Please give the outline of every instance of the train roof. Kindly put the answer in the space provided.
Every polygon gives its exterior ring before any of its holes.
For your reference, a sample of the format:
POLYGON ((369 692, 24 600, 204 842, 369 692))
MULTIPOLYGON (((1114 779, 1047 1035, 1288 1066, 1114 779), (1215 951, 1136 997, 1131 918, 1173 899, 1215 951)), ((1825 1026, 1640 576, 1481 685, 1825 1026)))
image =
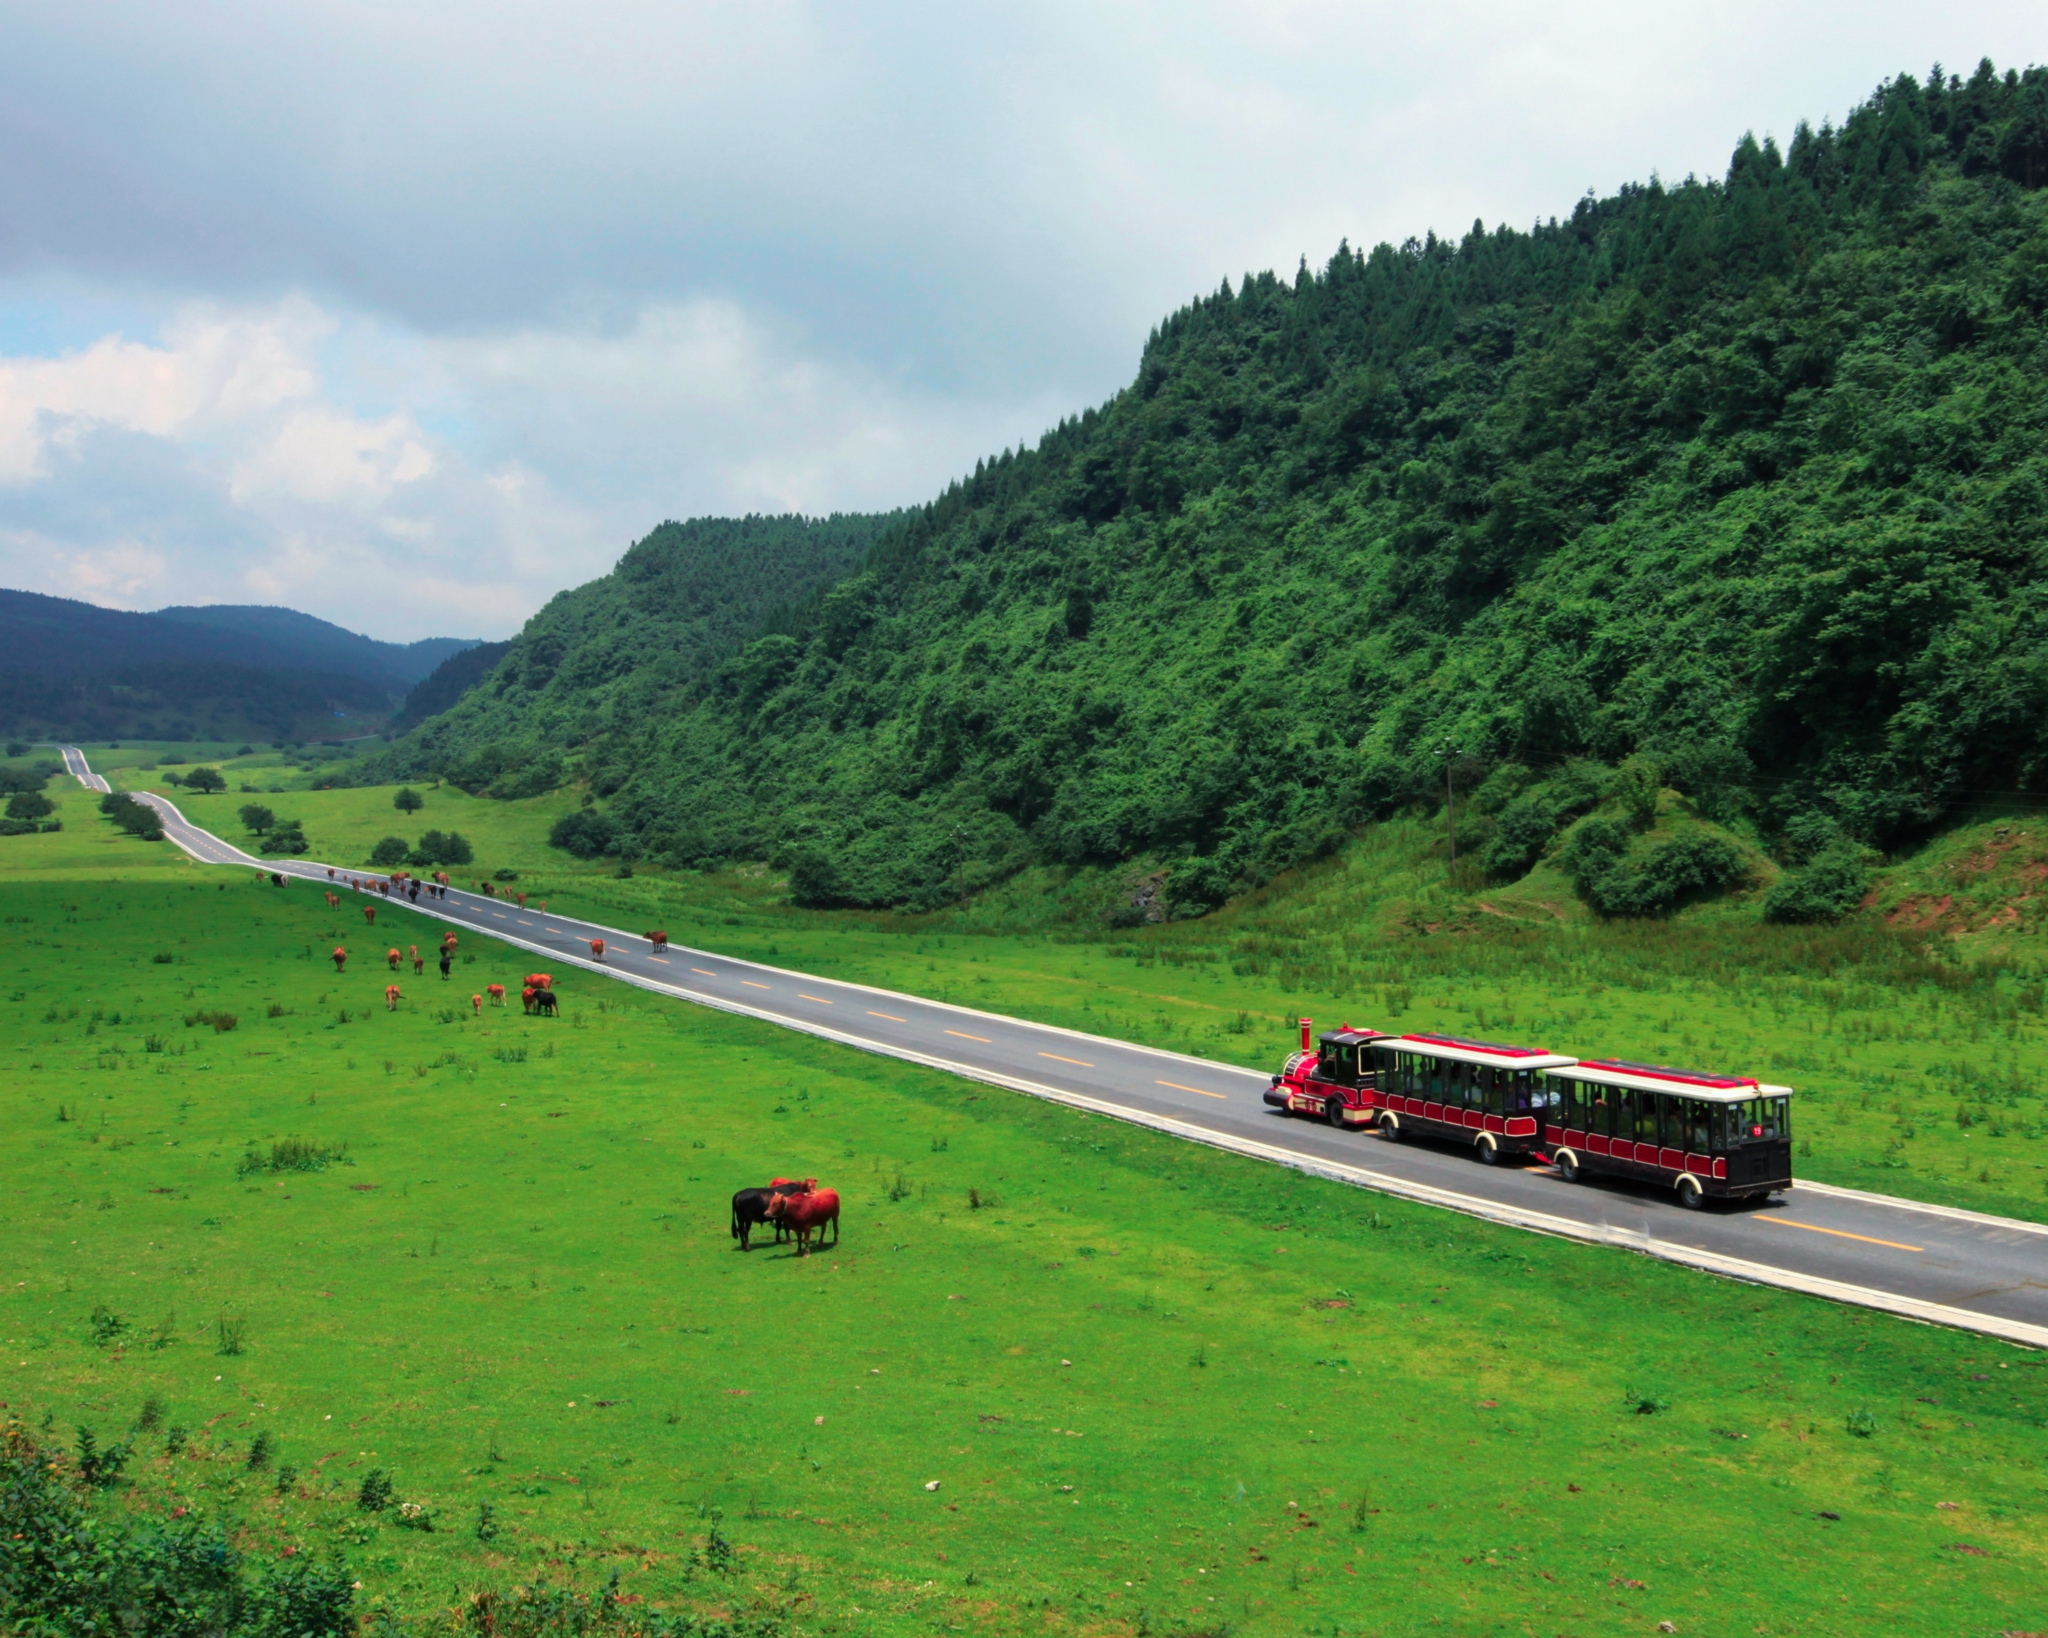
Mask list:
POLYGON ((1590 1083, 1694 1097, 1704 1101, 1733 1103, 1759 1096, 1791 1096, 1793 1088, 1759 1082, 1755 1078, 1716 1074, 1615 1060, 1586 1060, 1567 1067, 1547 1070, 1553 1075, 1590 1083))
POLYGON ((1387 1038, 1385 1033, 1368 1028, 1358 1029, 1347 1024, 1337 1030, 1325 1032, 1318 1037, 1320 1042, 1336 1045, 1350 1045, 1363 1044, 1387 1038))
POLYGON ((1520 1070, 1546 1069, 1571 1065, 1577 1060, 1542 1049, 1433 1034, 1408 1034, 1383 1040, 1378 1044, 1396 1046, 1401 1050, 1446 1060, 1520 1070))

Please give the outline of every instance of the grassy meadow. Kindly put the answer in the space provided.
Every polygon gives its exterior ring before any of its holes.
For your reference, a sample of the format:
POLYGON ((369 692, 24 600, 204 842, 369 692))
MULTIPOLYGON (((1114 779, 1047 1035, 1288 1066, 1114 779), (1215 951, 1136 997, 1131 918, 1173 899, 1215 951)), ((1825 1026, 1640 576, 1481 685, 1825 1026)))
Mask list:
MULTIPOLYGON (((277 890, 193 866, 92 861, 68 811, 64 862, 5 854, 7 1221, 10 1273, 0 1310, 9 1409, 60 1443, 80 1425, 136 1444, 118 1507, 234 1518, 245 1546, 339 1552, 404 1630, 430 1631, 475 1589, 603 1584, 669 1609, 749 1612, 814 1633, 1615 1632, 1994 1632, 2041 1624, 2048 1379, 2026 1351, 1471 1223, 572 975, 560 1021, 470 1010, 467 996, 528 966, 521 955, 472 938, 451 984, 405 976, 401 1011, 383 1009, 384 963, 308 886, 277 890), (844 1243, 811 1259, 731 1249, 728 1193, 776 1173, 821 1176, 846 1196, 844 1243), (355 1505, 372 1469, 425 1512, 431 1532, 355 1505), (339 978, 323 955, 338 939, 359 952, 339 978), (270 1169, 325 1150, 325 1170, 270 1169)), ((395 909, 390 941, 423 943, 437 927, 395 909)))
MULTIPOLYGON (((1871 913, 1834 928, 1768 926, 1756 914, 1766 883, 1663 921, 1603 922, 1590 915, 1562 873, 1547 863, 1505 889, 1446 879, 1439 828, 1426 820, 1392 821, 1201 920, 1113 930, 1102 913, 1144 886, 1143 873, 1031 872, 955 909, 925 917, 796 909, 779 874, 759 865, 704 873, 576 860, 546 845, 547 826, 581 800, 573 790, 511 803, 423 784, 424 811, 398 813, 392 787, 294 791, 262 801, 304 822, 315 856, 360 864, 381 836, 458 829, 477 850, 465 877, 516 869, 522 888, 567 910, 631 929, 662 925, 674 940, 1263 1068, 1278 1062, 1297 1016, 1514 1039, 1582 1056, 1614 1056, 1762 1075, 1798 1088, 1798 1169, 1814 1179, 2048 1221, 2048 893, 2048 823, 2002 814, 1957 828, 1880 874, 1871 913)), ((197 821, 248 845, 234 811, 249 796, 180 797, 197 821)), ((71 839, 11 838, 17 857, 73 858, 71 839)), ((101 838, 89 855, 147 856, 145 844, 101 838)), ((146 785, 146 773, 116 771, 116 784, 146 785)))

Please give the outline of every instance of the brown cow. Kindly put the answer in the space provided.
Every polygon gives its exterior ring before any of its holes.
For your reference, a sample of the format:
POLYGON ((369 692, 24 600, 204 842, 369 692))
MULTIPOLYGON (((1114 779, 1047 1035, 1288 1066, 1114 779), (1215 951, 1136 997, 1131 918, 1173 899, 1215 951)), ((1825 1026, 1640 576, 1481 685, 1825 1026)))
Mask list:
POLYGON ((534 1012, 536 997, 540 993, 536 987, 530 984, 522 987, 522 1008, 525 1013, 530 1014, 534 1012))
POLYGON ((486 991, 493 1005, 502 1007, 505 1003, 506 987, 501 984, 489 984, 486 991))
POLYGON ((332 867, 327 867, 327 874, 330 880, 335 879, 336 873, 332 867))
POLYGON ((520 909, 526 908, 527 896, 524 892, 517 893, 517 902, 520 909))
POLYGON ((374 925, 376 914, 376 905, 365 905, 363 912, 367 923, 374 925))
POLYGON ((810 1180, 811 1186, 803 1193, 777 1194, 768 1204, 766 1214, 770 1220, 786 1224, 794 1230, 798 1243, 798 1257, 809 1255, 811 1235, 817 1232, 823 1245, 823 1231, 829 1225, 832 1231, 832 1243, 837 1245, 840 1199, 835 1190, 815 1188, 815 1180, 810 1180))
POLYGON ((474 1015, 480 1018, 483 1006, 483 995, 473 993, 471 997, 474 1015))
POLYGON ((332 892, 326 892, 324 895, 328 908, 333 909, 338 909, 339 903, 339 899, 337 895, 332 892))
POLYGON ((657 930, 647 932, 643 935, 653 948, 657 950, 666 950, 668 943, 668 937, 665 931, 657 930))
POLYGON ((592 939, 589 945, 593 958, 599 961, 603 961, 605 949, 605 941, 601 939, 592 939))
POLYGON ((398 972, 402 958, 399 950, 394 947, 387 951, 387 962, 391 971, 398 972))
POLYGON ((444 934, 441 946, 442 952, 445 955, 453 951, 457 946, 459 941, 454 933, 451 931, 444 934))
POLYGON ((424 966, 424 958, 420 955, 418 945, 410 945, 408 949, 408 958, 412 963, 416 976, 423 976, 424 966))
POLYGON ((338 973, 344 970, 348 954, 344 947, 336 946, 332 953, 332 957, 338 973))
POLYGON ((396 984, 386 985, 385 996, 388 1011, 396 1012, 401 995, 400 987, 396 984))
POLYGON ((551 988, 552 981, 551 975, 544 973, 534 973, 526 976, 524 982, 533 988, 543 990, 551 988))

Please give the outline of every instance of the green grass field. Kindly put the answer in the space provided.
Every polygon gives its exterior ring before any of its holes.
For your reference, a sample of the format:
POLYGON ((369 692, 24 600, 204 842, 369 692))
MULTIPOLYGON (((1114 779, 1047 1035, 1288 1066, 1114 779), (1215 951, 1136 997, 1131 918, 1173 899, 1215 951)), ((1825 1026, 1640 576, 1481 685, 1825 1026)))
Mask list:
MULTIPOLYGON (((403 1010, 386 1013, 374 944, 428 942, 439 926, 394 909, 371 942, 307 888, 272 889, 101 836, 85 799, 65 797, 66 830, 0 854, 5 949, 8 1275, 0 1313, 9 1406, 61 1442, 81 1423, 111 1440, 162 1403, 112 1507, 234 1515, 248 1545, 345 1551, 375 1601, 428 1631, 475 1588, 603 1583, 669 1608, 780 1611, 803 1633, 1249 1633, 1462 1632, 1993 1633, 2048 1625, 2042 1520, 2048 1424, 2043 1361, 2022 1350, 1464 1221, 569 974, 562 1020, 470 1012, 468 995, 522 974, 529 958, 470 939, 452 985, 405 975, 403 1010), (811 1259, 731 1250, 727 1195, 776 1173, 820 1176, 846 1195, 844 1243, 811 1259), (435 1521, 429 1534, 353 1505, 373 1467, 435 1521), (291 1139, 347 1148, 325 1171, 244 1170, 291 1139), (323 958, 336 940, 358 952, 341 978, 323 958), (246 1465, 257 1433, 276 1441, 271 1467, 246 1465), (501 1533, 476 1539, 484 1502, 501 1533)), ((956 989, 981 976, 954 934, 926 954, 956 989)), ((1108 1008, 1164 975, 1107 955, 1126 986, 1108 1008)), ((763 910, 735 931, 773 942, 763 910)))

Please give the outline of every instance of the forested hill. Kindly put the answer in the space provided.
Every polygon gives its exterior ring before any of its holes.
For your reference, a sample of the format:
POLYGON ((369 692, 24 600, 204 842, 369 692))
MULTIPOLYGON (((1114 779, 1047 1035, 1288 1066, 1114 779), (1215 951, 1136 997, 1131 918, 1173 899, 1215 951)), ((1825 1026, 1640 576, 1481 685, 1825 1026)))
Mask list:
POLYGON ((1004 454, 879 536, 859 571, 696 683, 644 651, 551 682, 545 733, 589 741, 620 847, 683 862, 778 857, 819 902, 934 904, 1031 861, 1168 861, 1175 899, 1193 909, 1326 845, 1347 827, 1441 789, 1446 741, 1475 769, 1644 754, 1673 782, 1752 814, 1762 834, 1893 840, 1930 826, 1975 791, 2039 790, 2048 774, 2048 539, 2048 70, 1999 75, 1987 64, 1971 76, 1890 81, 1836 128, 1799 126, 1786 148, 1743 139, 1724 179, 1632 185, 1528 232, 1503 227, 1335 254, 1322 269, 1228 283, 1159 326, 1128 389, 1022 451, 1004 454), (678 683, 659 719, 615 709, 656 676, 678 683))
POLYGON ((627 551, 610 575, 554 597, 497 656, 480 681, 469 655, 457 655, 409 696, 401 724, 442 712, 357 773, 360 780, 440 774, 471 790, 509 797, 545 791, 566 777, 562 750, 579 749, 581 769, 605 794, 616 788, 654 723, 688 707, 715 667, 754 635, 854 568, 895 515, 846 514, 817 519, 789 515, 666 522, 627 551))

